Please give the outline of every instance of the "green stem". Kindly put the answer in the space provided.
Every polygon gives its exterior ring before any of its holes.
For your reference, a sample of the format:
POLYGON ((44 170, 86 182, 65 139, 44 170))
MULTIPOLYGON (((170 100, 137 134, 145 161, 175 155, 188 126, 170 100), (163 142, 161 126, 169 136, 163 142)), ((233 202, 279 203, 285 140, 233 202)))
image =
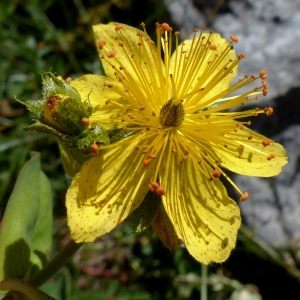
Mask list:
POLYGON ((203 264, 201 264, 201 300, 207 300, 207 280, 208 270, 208 266, 203 264))
POLYGON ((6 295, 3 299, 9 300, 20 299, 24 297, 20 297, 20 293, 24 295, 27 296, 26 299, 39 300, 55 300, 54 298, 48 295, 34 286, 22 280, 15 278, 7 278, 0 282, 0 289, 5 291, 6 290, 10 290, 9 294, 6 295), (17 293, 11 291, 14 291, 19 292, 18 295, 17 293))
POLYGON ((84 243, 80 243, 78 244, 74 242, 76 241, 70 240, 67 245, 58 252, 55 256, 42 270, 29 280, 29 284, 30 283, 37 287, 41 285, 56 274, 63 266, 77 251, 82 245, 84 243))

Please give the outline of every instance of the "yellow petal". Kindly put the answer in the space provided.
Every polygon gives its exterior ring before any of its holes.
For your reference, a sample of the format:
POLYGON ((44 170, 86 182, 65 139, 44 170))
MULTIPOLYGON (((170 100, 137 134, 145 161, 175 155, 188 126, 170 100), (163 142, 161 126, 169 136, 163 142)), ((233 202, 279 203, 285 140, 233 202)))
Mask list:
POLYGON ((166 247, 171 250, 179 250, 181 241, 178 237, 168 216, 165 211, 163 206, 162 206, 152 224, 152 227, 155 232, 159 238, 166 247))
POLYGON ((97 25, 93 27, 96 46, 98 50, 100 58, 103 54, 103 57, 101 60, 106 73, 110 78, 115 79, 116 77, 115 73, 120 71, 120 66, 122 66, 130 75, 135 83, 140 85, 142 90, 144 90, 143 85, 149 85, 153 79, 158 79, 154 77, 150 78, 150 73, 154 69, 156 69, 157 61, 153 61, 153 54, 156 58, 156 49, 154 45, 150 46, 151 40, 145 40, 148 36, 146 33, 133 27, 123 24, 121 29, 117 31, 115 29, 118 23, 110 23, 105 25, 103 24, 97 25), (99 50, 99 42, 103 40, 106 42, 103 48, 99 50), (115 56, 110 58, 108 56, 109 52, 114 50, 116 52, 115 56), (143 35, 142 41, 137 34, 143 35), (124 46, 120 47, 120 42, 124 46), (141 41, 142 45, 138 45, 141 41), (112 68, 113 64, 116 68, 112 68))
POLYGON ((109 88, 103 85, 105 83, 109 83, 113 82, 115 86, 118 83, 106 77, 98 75, 85 75, 73 81, 69 84, 76 89, 80 93, 82 101, 89 100, 93 108, 93 113, 90 119, 93 122, 99 122, 101 126, 106 127, 104 128, 109 129, 112 127, 111 122, 112 122, 111 117, 120 111, 120 109, 115 109, 105 103, 108 99, 113 101, 117 100, 122 103, 120 96, 109 88))
POLYGON ((154 163, 146 167, 143 166, 143 155, 132 146, 129 146, 124 149, 124 147, 118 147, 114 148, 100 157, 92 158, 83 165, 80 173, 76 175, 67 193, 66 200, 68 222, 71 232, 72 239, 78 242, 90 242, 110 231, 125 219, 132 211, 138 207, 148 191, 148 186, 155 167, 154 163))
MULTIPOLYGON (((197 89, 204 88, 204 91, 199 94, 201 97, 201 101, 197 101, 200 107, 194 110, 200 109, 204 102, 206 107, 214 103, 206 103, 207 100, 224 91, 229 87, 231 79, 237 75, 237 64, 233 68, 232 73, 230 73, 220 81, 213 77, 220 71, 224 69, 225 65, 230 66, 228 63, 231 58, 234 62, 236 59, 236 54, 234 50, 229 50, 227 54, 222 56, 222 54, 229 45, 229 42, 217 33, 212 33, 209 39, 209 34, 203 33, 204 40, 198 37, 193 40, 185 40, 172 55, 170 68, 174 78, 175 82, 179 82, 181 91, 179 97, 180 98, 189 92, 191 92, 197 85, 197 89), (203 51, 202 44, 207 42, 208 38, 211 42, 211 45, 216 45, 216 50, 203 51), (211 71, 207 72, 207 68, 217 59, 219 59, 219 63, 215 64, 211 71), (218 58, 214 57, 218 54, 218 58)), ((197 94, 195 97, 199 97, 197 94)))
POLYGON ((283 146, 245 127, 244 130, 238 130, 236 134, 240 136, 235 136, 235 133, 228 135, 228 143, 230 143, 230 138, 238 142, 244 149, 237 150, 236 147, 218 148, 213 148, 221 162, 221 166, 239 174, 253 176, 268 177, 277 175, 282 171, 282 167, 288 162, 287 158, 287 154, 283 146), (265 140, 270 140, 270 145, 266 146, 261 143, 265 140), (268 158, 272 153, 276 156, 268 161, 268 158), (252 137, 250 140, 247 138, 252 137))
POLYGON ((183 164, 178 163, 176 155, 173 155, 170 161, 169 174, 165 173, 168 168, 162 168, 161 176, 166 179, 161 184, 166 188, 167 192, 163 199, 164 207, 170 219, 179 238, 182 239, 191 255, 200 262, 206 264, 213 262, 222 262, 226 260, 230 254, 236 243, 237 233, 241 223, 240 212, 236 203, 229 198, 225 189, 221 182, 217 179, 210 181, 200 174, 200 166, 190 158, 183 164))

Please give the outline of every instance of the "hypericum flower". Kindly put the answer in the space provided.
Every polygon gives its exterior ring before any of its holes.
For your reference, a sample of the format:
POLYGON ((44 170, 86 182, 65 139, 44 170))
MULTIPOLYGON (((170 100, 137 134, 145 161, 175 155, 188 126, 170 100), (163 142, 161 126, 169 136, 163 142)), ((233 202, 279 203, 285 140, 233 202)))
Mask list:
POLYGON ((108 150, 103 156, 93 158, 84 164, 79 174, 75 177, 67 194, 68 222, 72 237, 77 242, 90 242, 113 229, 138 207, 149 191, 161 196, 163 206, 153 222, 153 227, 169 248, 176 248, 180 239, 191 254, 201 263, 221 262, 227 259, 236 242, 237 232, 241 224, 240 212, 236 203, 229 198, 219 177, 224 176, 240 194, 242 202, 248 198, 248 193, 240 190, 225 173, 224 168, 245 175, 268 177, 279 174, 282 168, 287 162, 286 153, 282 146, 248 129, 245 125, 250 125, 249 117, 256 116, 261 113, 272 115, 272 108, 254 109, 239 112, 227 110, 257 99, 258 94, 266 95, 268 90, 266 80, 267 74, 263 69, 258 76, 245 76, 230 86, 230 81, 237 73, 237 67, 244 54, 236 55, 232 44, 238 41, 234 35, 229 42, 216 33, 194 30, 194 38, 179 44, 178 38, 179 32, 172 33, 172 28, 166 23, 156 24, 157 47, 148 35, 142 22, 143 31, 121 24, 112 23, 94 26, 96 44, 107 76, 86 75, 71 83, 80 93, 83 99, 88 97, 95 110, 90 120, 108 128, 122 128, 128 132, 128 137, 103 148, 108 150), (260 81, 255 88, 238 96, 229 95, 255 81, 260 81), (173 38, 177 49, 172 55, 173 38))

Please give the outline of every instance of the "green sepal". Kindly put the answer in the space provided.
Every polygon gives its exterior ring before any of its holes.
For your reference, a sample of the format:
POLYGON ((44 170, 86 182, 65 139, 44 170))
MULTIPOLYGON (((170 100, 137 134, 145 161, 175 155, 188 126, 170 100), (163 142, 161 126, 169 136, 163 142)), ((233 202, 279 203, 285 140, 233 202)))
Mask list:
POLYGON ((24 166, 20 173, 13 191, 9 200, 4 215, 0 235, 0 281, 6 278, 16 278, 28 280, 42 268, 47 264, 47 257, 51 247, 53 219, 52 210, 52 191, 50 183, 48 179, 41 169, 40 155, 36 153, 24 166))
POLYGON ((132 136, 138 132, 139 131, 133 130, 115 129, 108 131, 108 134, 110 138, 110 143, 112 144, 116 142, 126 138, 132 136))
POLYGON ((145 197, 143 201, 138 208, 133 211, 129 217, 127 217, 126 221, 135 225, 136 227, 136 232, 141 232, 145 230, 150 229, 152 223, 157 215, 162 204, 162 201, 160 196, 153 192, 149 191, 145 197))
POLYGON ((84 154, 90 154, 90 146, 94 143, 98 145, 106 145, 110 144, 110 139, 106 130, 102 127, 97 125, 93 125, 84 132, 77 141, 76 143, 76 147, 84 154))

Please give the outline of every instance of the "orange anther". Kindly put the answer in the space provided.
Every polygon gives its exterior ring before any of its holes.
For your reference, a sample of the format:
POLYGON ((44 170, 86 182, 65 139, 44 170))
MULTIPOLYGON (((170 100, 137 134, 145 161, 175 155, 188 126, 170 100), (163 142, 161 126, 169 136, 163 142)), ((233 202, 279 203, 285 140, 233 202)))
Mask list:
POLYGON ((242 201, 243 201, 247 200, 249 196, 248 192, 244 192, 243 196, 239 199, 242 201))
POLYGON ((272 158, 275 158, 275 154, 270 154, 271 159, 272 158))
POLYGON ((116 32, 117 31, 123 28, 123 25, 122 24, 118 24, 115 28, 116 32))
POLYGON ((266 81, 262 81, 263 88, 268 88, 268 85, 266 81))
POLYGON ((69 84, 72 80, 71 76, 70 78, 69 76, 66 80, 66 83, 69 84))
POLYGON ((236 36, 232 35, 230 36, 230 40, 236 43, 238 42, 238 38, 236 36))
POLYGON ((262 141, 263 146, 265 147, 269 145, 270 145, 270 140, 266 139, 262 141))
POLYGON ((265 88, 263 90, 263 96, 266 96, 268 94, 268 90, 269 89, 265 88))
POLYGON ((175 32, 175 36, 177 36, 181 33, 178 31, 177 31, 175 32))
POLYGON ((195 33, 199 32, 198 31, 198 29, 194 28, 193 31, 195 33))
POLYGON ((159 184, 156 182, 151 182, 153 183, 149 184, 149 189, 151 192, 155 192, 159 187, 159 184))
POLYGON ((106 105, 112 102, 111 101, 110 99, 109 99, 108 98, 105 102, 106 105))
POLYGON ((160 186, 160 188, 159 186, 156 190, 156 193, 160 196, 162 196, 166 194, 166 192, 165 188, 164 188, 160 186))
POLYGON ((268 156, 267 159, 268 160, 270 161, 272 158, 271 156, 268 156))
POLYGON ((243 52, 241 55, 240 53, 240 58, 245 58, 246 56, 243 52))
POLYGON ((271 116, 273 113, 273 108, 272 107, 268 107, 266 111, 265 112, 267 116, 271 116))
POLYGON ((217 48, 217 46, 215 45, 210 45, 209 48, 211 50, 216 50, 217 48))
POLYGON ((84 117, 81 119, 81 121, 82 125, 86 127, 88 127, 90 124, 90 120, 88 118, 84 117))
POLYGON ((161 29, 162 27, 163 29, 168 31, 170 28, 170 26, 166 23, 162 23, 161 25, 161 29))
POLYGON ((145 167, 148 166, 149 162, 149 160, 144 160, 143 164, 145 167))
POLYGON ((147 157, 152 159, 156 158, 156 156, 152 154, 148 154, 147 157))
POLYGON ((96 154, 98 153, 99 149, 98 145, 95 143, 91 145, 90 148, 91 153, 96 154))
POLYGON ((103 49, 104 45, 105 47, 106 41, 104 40, 100 40, 98 45, 99 47, 99 49, 103 49))
POLYGON ((248 135, 248 140, 250 140, 254 137, 250 135, 249 137, 248 135))
POLYGON ((265 70, 261 70, 260 75, 259 75, 261 79, 265 80, 268 76, 267 72, 265 70))
POLYGON ((112 50, 107 53, 108 58, 113 58, 116 54, 117 52, 114 50, 112 50))
POLYGON ((213 173, 213 177, 218 178, 222 175, 221 174, 220 170, 216 168, 213 173))

